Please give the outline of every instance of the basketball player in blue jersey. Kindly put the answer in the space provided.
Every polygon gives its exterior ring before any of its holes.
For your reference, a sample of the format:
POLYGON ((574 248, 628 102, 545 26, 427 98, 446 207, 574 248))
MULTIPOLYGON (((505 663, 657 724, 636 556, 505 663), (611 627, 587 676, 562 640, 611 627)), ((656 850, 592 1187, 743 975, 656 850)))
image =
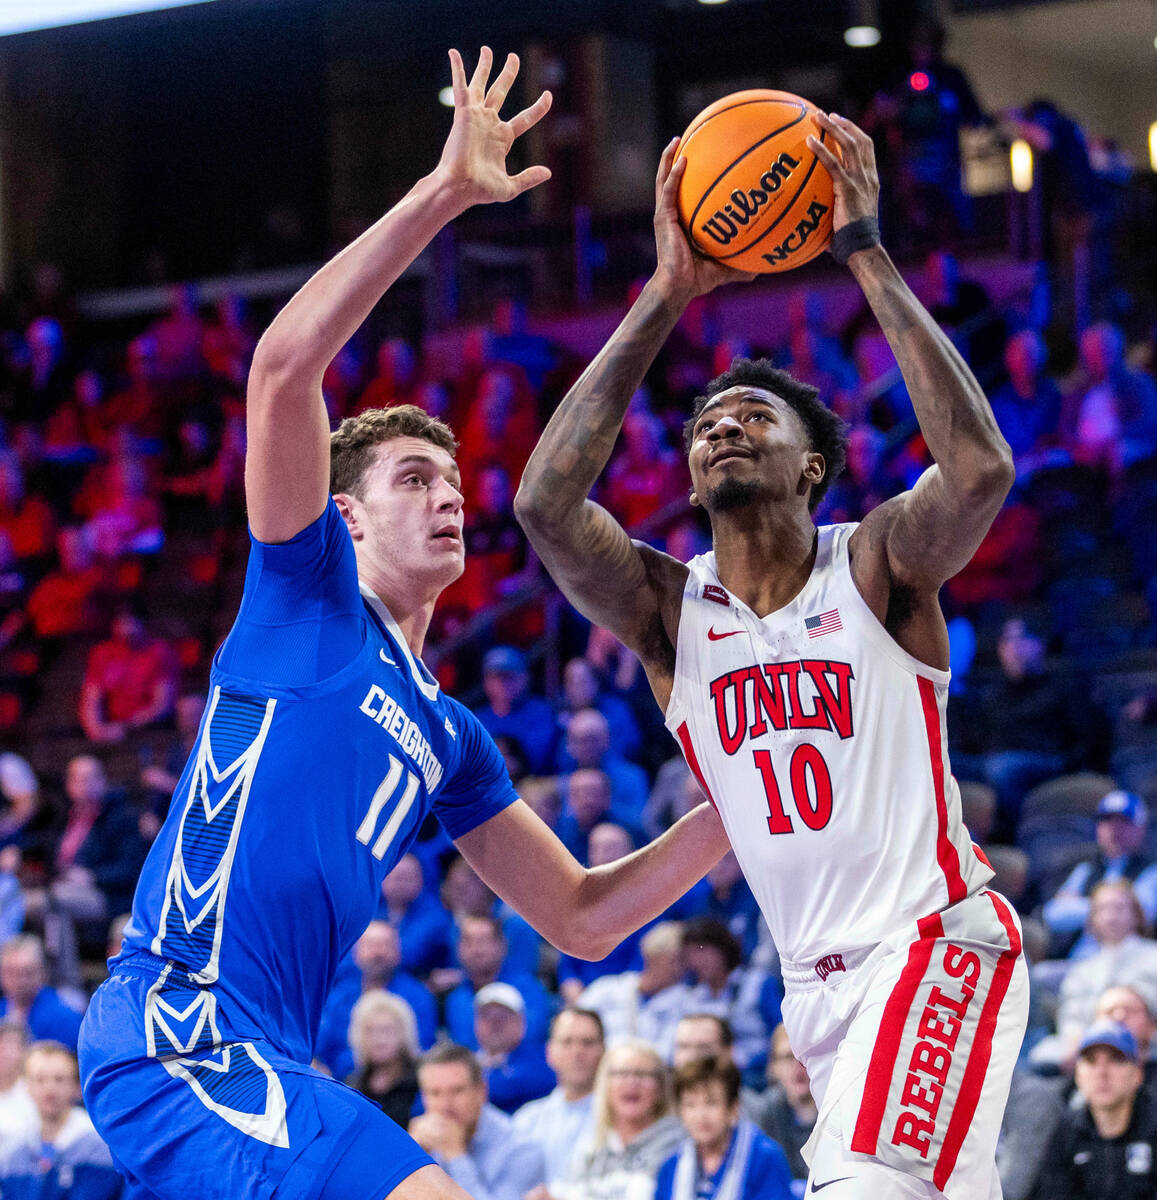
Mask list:
POLYGON ((439 163, 395 208, 312 278, 277 317, 257 348, 249 383, 246 488, 252 545, 240 614, 213 662, 209 701, 198 739, 139 883, 122 953, 93 999, 81 1035, 85 1103, 127 1180, 132 1200, 338 1200, 458 1200, 467 1195, 400 1129, 354 1090, 309 1069, 321 1011, 337 966, 373 915, 382 882, 431 810, 481 877, 563 951, 595 960, 674 901, 722 855, 727 843, 717 816, 706 804, 644 850, 604 868, 584 870, 512 790, 497 750, 470 712, 441 693, 419 658, 436 598, 463 570, 462 499, 451 431, 413 406, 367 412, 330 435, 321 392, 323 371, 390 285, 447 222, 474 204, 508 200, 549 178, 543 166, 508 175, 505 161, 513 141, 548 112, 548 93, 507 122, 499 112, 519 69, 513 54, 491 84, 492 53, 484 47, 469 83, 459 54, 451 50, 455 119, 439 163))

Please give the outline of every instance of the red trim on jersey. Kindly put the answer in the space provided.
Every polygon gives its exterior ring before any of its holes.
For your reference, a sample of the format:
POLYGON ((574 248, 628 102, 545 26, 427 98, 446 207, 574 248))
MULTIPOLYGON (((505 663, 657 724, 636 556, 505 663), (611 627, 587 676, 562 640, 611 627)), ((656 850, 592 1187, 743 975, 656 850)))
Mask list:
POLYGON ((991 870, 993 869, 990 861, 982 848, 973 842, 972 848, 976 858, 986 867, 991 870))
POLYGON ((702 773, 686 722, 677 727, 676 733, 684 754, 685 760, 707 798, 718 813, 718 808, 702 773))
POLYGON ((885 1005, 878 1034, 873 1049, 851 1147, 857 1153, 875 1154, 892 1078, 897 1065, 897 1056, 907 1020, 919 985, 928 967, 937 938, 945 936, 940 914, 933 914, 917 921, 919 938, 910 945, 908 959, 885 1005))
POLYGON ((994 892, 986 892, 1008 937, 1010 947, 999 956, 987 997, 982 1009, 973 1043, 933 1176, 936 1187, 943 1191, 956 1163, 958 1155, 973 1119, 979 1101, 991 1055, 993 1037, 999 1015, 1021 947, 1021 941, 1015 922, 1005 901, 994 892))
POLYGON ((945 791, 944 764, 939 707, 933 682, 925 677, 917 676, 928 738, 937 812, 937 861, 945 877, 949 904, 956 903, 967 897, 967 887, 961 873, 958 851, 948 836, 948 815, 945 791))

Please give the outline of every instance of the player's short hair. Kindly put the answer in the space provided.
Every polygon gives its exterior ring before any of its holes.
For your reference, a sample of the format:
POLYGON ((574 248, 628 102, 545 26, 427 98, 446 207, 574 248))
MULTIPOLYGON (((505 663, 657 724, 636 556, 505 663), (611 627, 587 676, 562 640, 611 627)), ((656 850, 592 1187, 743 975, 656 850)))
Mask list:
POLYGON ((448 426, 416 405, 406 404, 367 410, 354 417, 345 418, 330 436, 330 493, 359 496, 364 476, 373 460, 375 446, 394 438, 407 436, 425 439, 453 456, 457 450, 457 441, 448 426))
POLYGON ((740 1094, 741 1076, 738 1068, 732 1060, 710 1056, 689 1061, 675 1070, 673 1080, 674 1096, 677 1104, 681 1102, 686 1092, 694 1088, 713 1082, 722 1084, 728 1105, 736 1104, 740 1094))
POLYGON ((444 1041, 438 1043, 420 1058, 418 1064, 419 1072, 426 1067, 450 1064, 460 1064, 468 1068, 472 1085, 479 1086, 483 1081, 483 1074, 480 1062, 475 1053, 466 1047, 449 1041, 444 1041))
POLYGON ((695 398, 690 416, 684 426, 685 449, 689 452, 693 441, 694 426, 705 405, 718 394, 731 388, 746 385, 770 391, 783 400, 796 412, 804 426, 811 450, 822 455, 825 463, 824 477, 811 487, 808 510, 813 511, 845 466, 848 434, 848 425, 820 399, 818 389, 795 378, 787 372, 773 366, 768 359, 733 358, 728 370, 710 381, 704 394, 695 398))

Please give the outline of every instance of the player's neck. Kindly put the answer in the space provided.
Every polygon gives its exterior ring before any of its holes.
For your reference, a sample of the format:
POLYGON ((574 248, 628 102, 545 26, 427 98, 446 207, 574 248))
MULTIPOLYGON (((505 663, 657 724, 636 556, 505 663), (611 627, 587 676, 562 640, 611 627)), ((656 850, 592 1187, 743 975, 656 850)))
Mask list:
POLYGON ((432 617, 438 594, 425 595, 419 587, 386 579, 369 570, 359 573, 360 581, 371 589, 389 612, 411 652, 417 658, 421 657, 425 639, 432 617))
POLYGON ((712 514, 713 544, 717 573, 723 585, 762 618, 791 602, 806 585, 814 564, 817 544, 816 529, 806 509, 765 508, 712 514))

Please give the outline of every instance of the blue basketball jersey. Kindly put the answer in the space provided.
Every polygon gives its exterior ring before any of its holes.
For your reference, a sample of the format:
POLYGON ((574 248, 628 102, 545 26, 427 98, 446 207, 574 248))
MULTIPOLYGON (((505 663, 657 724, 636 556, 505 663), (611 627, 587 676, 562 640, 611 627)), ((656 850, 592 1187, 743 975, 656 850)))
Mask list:
POLYGON ((360 591, 352 542, 332 498, 321 517, 295 538, 279 546, 253 542, 238 620, 213 661, 209 700, 197 741, 139 881, 122 957, 125 964, 149 956, 166 964, 144 1014, 149 1056, 184 1064, 189 1084, 208 1101, 245 1109, 236 1096, 217 1095, 231 1073, 235 1088, 258 1084, 264 1070, 222 1072, 212 1056, 223 1042, 259 1039, 298 1063, 311 1060, 322 1009, 340 961, 373 917, 383 881, 431 810, 454 839, 501 811, 516 798, 494 743, 469 711, 445 695, 406 644, 395 622, 377 597, 360 591))

